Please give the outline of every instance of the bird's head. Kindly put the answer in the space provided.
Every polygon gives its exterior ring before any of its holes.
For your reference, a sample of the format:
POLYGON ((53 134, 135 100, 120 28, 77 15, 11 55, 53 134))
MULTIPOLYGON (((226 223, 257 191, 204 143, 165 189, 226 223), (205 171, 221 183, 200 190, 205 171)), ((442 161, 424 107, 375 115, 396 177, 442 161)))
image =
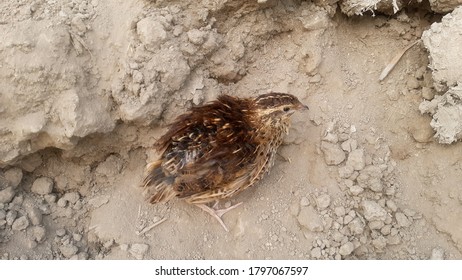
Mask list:
POLYGON ((269 94, 264 94, 257 97, 253 100, 255 105, 255 109, 256 113, 262 117, 282 118, 282 119, 290 117, 295 111, 300 110, 308 110, 308 106, 303 104, 294 96, 290 94, 282 93, 267 93, 269 94))

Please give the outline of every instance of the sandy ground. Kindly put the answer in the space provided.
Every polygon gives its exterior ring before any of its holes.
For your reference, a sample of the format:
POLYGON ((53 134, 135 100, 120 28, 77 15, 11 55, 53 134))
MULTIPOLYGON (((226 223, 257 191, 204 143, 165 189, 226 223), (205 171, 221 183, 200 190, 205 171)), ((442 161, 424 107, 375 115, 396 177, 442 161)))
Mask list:
POLYGON ((443 145, 434 140, 430 116, 419 111, 420 102, 439 94, 434 87, 427 51, 421 41, 406 52, 391 73, 382 82, 378 79, 383 69, 395 55, 420 38, 432 23, 441 21, 441 16, 421 7, 408 8, 392 16, 378 14, 348 17, 335 9, 335 4, 325 6, 303 1, 269 1, 263 4, 243 1, 202 1, 198 4, 183 4, 179 1, 70 1, 51 1, 5 1, 0 4, 0 27, 6 38, 0 49, 5 61, 0 70, 2 90, 0 113, 17 110, 17 117, 1 122, 0 133, 5 148, 2 152, 3 167, 0 171, 0 258, 8 259, 460 259, 462 250, 462 194, 460 186, 462 152, 459 142, 443 145), (157 156, 150 148, 174 117, 191 107, 213 99, 222 92, 238 96, 255 96, 270 91, 290 92, 310 106, 310 112, 293 115, 293 127, 280 150, 281 155, 289 160, 278 159, 270 174, 255 186, 223 204, 244 202, 223 218, 231 231, 226 233, 217 222, 199 209, 177 200, 161 205, 151 205, 145 202, 138 187, 145 164, 157 156))

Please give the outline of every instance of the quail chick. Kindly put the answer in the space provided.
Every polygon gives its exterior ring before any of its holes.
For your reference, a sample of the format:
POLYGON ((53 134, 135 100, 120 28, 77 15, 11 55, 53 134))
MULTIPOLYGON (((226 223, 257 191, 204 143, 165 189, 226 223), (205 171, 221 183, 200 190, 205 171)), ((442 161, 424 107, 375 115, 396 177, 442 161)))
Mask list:
POLYGON ((169 126, 169 130, 158 140, 155 147, 161 154, 159 159, 147 165, 142 185, 149 200, 153 204, 168 201, 175 197, 197 206, 210 214, 217 219, 226 231, 229 231, 220 216, 241 204, 237 204, 225 209, 215 209, 218 201, 231 197, 239 193, 258 182, 273 165, 277 150, 283 140, 284 135, 288 133, 290 122, 290 117, 295 111, 309 108, 304 105, 293 95, 281 93, 270 93, 261 95, 255 98, 239 98, 226 95, 222 95, 216 100, 202 106, 192 108, 190 111, 180 116, 169 126), (206 206, 211 202, 216 202, 214 207, 206 206))

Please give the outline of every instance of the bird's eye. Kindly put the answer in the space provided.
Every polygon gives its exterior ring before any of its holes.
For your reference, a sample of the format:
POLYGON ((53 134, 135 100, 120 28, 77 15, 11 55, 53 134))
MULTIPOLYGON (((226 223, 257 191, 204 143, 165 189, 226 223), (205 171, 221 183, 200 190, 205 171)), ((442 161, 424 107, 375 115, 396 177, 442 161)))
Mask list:
POLYGON ((284 107, 283 110, 285 112, 287 112, 291 109, 288 107, 284 107))

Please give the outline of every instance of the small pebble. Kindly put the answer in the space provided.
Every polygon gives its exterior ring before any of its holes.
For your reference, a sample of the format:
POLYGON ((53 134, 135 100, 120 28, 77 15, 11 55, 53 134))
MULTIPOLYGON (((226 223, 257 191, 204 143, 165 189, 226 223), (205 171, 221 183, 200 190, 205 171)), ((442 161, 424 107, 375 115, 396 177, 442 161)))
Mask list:
POLYGON ((370 200, 363 200, 361 204, 361 208, 363 209, 364 217, 369 221, 377 220, 384 221, 385 221, 387 214, 386 210, 381 207, 377 202, 370 200))
POLYGON ((24 170, 28 172, 32 172, 43 163, 41 156, 37 153, 34 153, 22 159, 20 163, 20 167, 24 170))
POLYGON ((72 209, 77 210, 78 210, 82 209, 83 205, 83 203, 79 200, 73 205, 72 209))
POLYGON ((64 213, 63 213, 65 217, 70 218, 72 218, 73 214, 73 212, 71 208, 65 208, 65 209, 64 213))
POLYGON ((340 207, 335 207, 334 211, 337 216, 340 217, 344 216, 346 214, 345 209, 343 206, 338 206, 340 207))
POLYGON ((73 239, 78 242, 82 240, 82 235, 77 233, 74 233, 73 235, 73 239))
MULTIPOLYGON (((361 234, 364 232, 364 228, 365 226, 363 222, 358 218, 354 218, 348 225, 352 234, 356 235, 361 234)), ((351 216, 347 216, 345 217, 349 217, 351 216)))
POLYGON ((17 167, 13 167, 4 172, 4 176, 7 181, 9 182, 12 187, 16 188, 21 182, 23 177, 23 173, 21 169, 17 167))
POLYGON ((63 208, 67 206, 67 200, 63 198, 60 198, 57 203, 58 206, 63 208))
POLYGON ((423 87, 422 90, 422 97, 427 100, 432 100, 434 98, 435 94, 429 87, 423 87))
POLYGON ((344 161, 346 157, 344 152, 340 147, 338 144, 331 143, 326 141, 322 141, 321 144, 321 151, 323 152, 325 161, 327 165, 337 165, 344 161))
POLYGON ((29 249, 33 249, 37 247, 38 243, 34 240, 27 240, 27 246, 29 249))
POLYGON ((345 179, 344 181, 343 179, 343 182, 346 187, 350 188, 352 187, 354 183, 353 181, 349 179, 345 179))
POLYGON ((427 124, 415 128, 410 131, 414 140, 419 144, 420 143, 427 143, 432 141, 435 134, 435 132, 431 126, 427 124))
POLYGON ((423 77, 426 71, 426 66, 423 66, 419 68, 415 71, 415 73, 414 77, 419 80, 423 79, 423 77))
POLYGON ((347 165, 340 167, 338 170, 339 177, 344 179, 348 178, 353 174, 354 170, 354 168, 350 165, 347 165))
POLYGON ((357 216, 355 210, 350 210, 348 213, 349 216, 353 217, 353 218, 357 216))
POLYGON ((348 236, 352 235, 351 234, 351 229, 350 231, 349 227, 345 226, 341 228, 340 227, 340 231, 343 235, 348 236))
POLYGON ((60 252, 64 255, 63 256, 69 259, 70 258, 78 252, 78 247, 72 244, 67 244, 59 247, 60 252))
POLYGON ((354 185, 349 188, 349 189, 352 195, 356 196, 362 193, 364 190, 363 188, 357 185, 354 185))
POLYGON ((15 220, 12 225, 12 230, 14 231, 18 231, 25 230, 29 225, 29 221, 26 216, 21 216, 21 217, 15 220))
POLYGON ((79 193, 75 192, 70 192, 65 194, 63 194, 65 195, 61 198, 73 204, 77 202, 80 198, 80 197, 79 193))
POLYGON ((150 51, 154 51, 158 49, 167 38, 167 33, 164 27, 160 22, 155 20, 156 19, 152 17, 142 19, 137 23, 136 30, 141 41, 145 46, 146 49, 150 51))
POLYGON ((180 36, 183 32, 183 27, 180 25, 175 25, 173 31, 173 35, 176 37, 180 36))
POLYGON ((403 213, 408 217, 416 217, 420 216, 416 211, 406 208, 407 209, 403 209, 403 213))
POLYGON ((332 233, 332 239, 336 242, 341 242, 344 238, 345 236, 343 234, 336 230, 335 229, 332 233))
POLYGON ((22 194, 18 194, 20 195, 15 196, 11 202, 10 203, 9 207, 11 208, 13 206, 21 206, 23 204, 24 200, 24 196, 22 194))
POLYGON ((354 218, 348 215, 346 215, 343 219, 343 224, 349 224, 353 219, 354 218))
POLYGON ((384 226, 384 222, 383 221, 379 221, 375 220, 373 221, 372 221, 368 223, 368 227, 372 230, 376 230, 380 229, 384 226))
POLYGON ((399 212, 398 211, 395 215, 395 218, 399 227, 406 227, 410 226, 411 222, 403 213, 399 212))
POLYGON ((347 256, 351 254, 353 252, 354 248, 354 244, 352 242, 348 242, 344 244, 339 248, 339 254, 343 256, 347 256))
POLYGON ((396 212, 398 208, 393 200, 388 200, 386 201, 386 205, 392 212, 396 212))
POLYGON ((357 149, 349 153, 346 165, 353 167, 353 169, 359 171, 365 168, 365 161, 364 150, 362 149, 357 149))
POLYGON ((345 133, 340 133, 339 136, 339 141, 346 141, 351 138, 348 137, 350 137, 349 134, 345 133))
POLYGON ((327 208, 330 204, 331 200, 330 196, 327 194, 322 194, 316 198, 316 204, 319 210, 323 210, 327 208))
POLYGON ((297 219, 300 225, 306 228, 311 231, 316 232, 320 232, 324 229, 323 224, 321 219, 316 211, 311 207, 305 207, 301 209, 299 215, 298 213, 297 219))
POLYGON ((44 197, 45 201, 49 203, 50 204, 55 203, 57 199, 57 198, 56 194, 46 194, 48 195, 44 195, 44 197))
POLYGON ((311 258, 316 259, 317 259, 321 258, 322 254, 321 253, 321 249, 320 247, 316 247, 312 249, 310 253, 311 257, 311 258))
POLYGON ((394 227, 392 227, 390 231, 390 235, 392 235, 393 236, 398 234, 399 233, 397 229, 394 227))
POLYGON ((349 139, 347 140, 343 142, 342 141, 341 147, 344 151, 349 153, 350 152, 353 150, 355 150, 357 146, 357 143, 353 149, 352 145, 353 147, 352 142, 355 141, 355 142, 357 141, 353 139, 349 139))
POLYGON ((332 143, 338 143, 339 139, 338 140, 338 135, 336 134, 330 133, 330 132, 325 135, 325 136, 322 140, 332 143))
POLYGON ((43 242, 46 238, 46 231, 44 227, 40 226, 35 226, 30 229, 32 237, 32 239, 38 242, 39 243, 43 242))
POLYGON ((379 236, 379 237, 373 240, 372 241, 372 245, 376 248, 380 250, 384 249, 386 247, 387 241, 385 237, 381 236, 379 236))
POLYGON ((36 207, 28 207, 26 211, 27 211, 28 215, 28 216, 30 220, 33 225, 37 225, 41 224, 43 216, 40 210, 36 207))
POLYGON ((309 206, 310 204, 309 199, 306 197, 302 197, 300 201, 300 205, 303 207, 305 206, 309 206))
POLYGON ((6 217, 6 221, 8 225, 12 225, 13 223, 16 219, 18 212, 14 210, 11 210, 7 212, 6 217))
POLYGON ((195 45, 201 45, 204 41, 207 34, 203 31, 197 29, 193 29, 189 31, 188 30, 187 34, 189 41, 195 45))
POLYGON ((390 234, 387 238, 387 243, 391 245, 397 245, 401 243, 401 239, 400 235, 396 235, 392 236, 390 234))
POLYGON ((309 82, 312 83, 317 83, 321 82, 322 78, 321 75, 317 74, 315 74, 315 75, 309 78, 309 82))
POLYGON ((105 204, 107 204, 109 201, 110 196, 106 195, 102 195, 100 196, 94 197, 89 200, 88 203, 89 204, 93 207, 96 208, 98 208, 105 204))
POLYGON ((290 205, 289 209, 290 213, 294 216, 297 216, 299 214, 300 208, 300 203, 298 203, 295 201, 290 205))
POLYGON ((13 199, 15 195, 15 191, 13 187, 10 186, 0 191, 0 203, 10 203, 13 199))
POLYGON ((36 179, 33 184, 31 188, 31 191, 37 194, 44 195, 49 194, 52 192, 53 186, 53 180, 49 178, 45 177, 41 177, 37 179, 36 179))
POLYGON ((82 18, 83 17, 75 16, 74 16, 71 21, 71 26, 78 35, 83 34, 87 29, 85 24, 82 18))
POLYGON ((393 185, 385 189, 385 194, 389 196, 394 196, 396 192, 396 187, 393 185))
POLYGON ((382 230, 380 230, 383 235, 388 235, 392 232, 391 231, 392 226, 389 224, 385 225, 380 229, 382 230))
POLYGON ((66 230, 62 228, 61 229, 57 229, 56 231, 56 235, 60 237, 62 237, 66 234, 66 230))

